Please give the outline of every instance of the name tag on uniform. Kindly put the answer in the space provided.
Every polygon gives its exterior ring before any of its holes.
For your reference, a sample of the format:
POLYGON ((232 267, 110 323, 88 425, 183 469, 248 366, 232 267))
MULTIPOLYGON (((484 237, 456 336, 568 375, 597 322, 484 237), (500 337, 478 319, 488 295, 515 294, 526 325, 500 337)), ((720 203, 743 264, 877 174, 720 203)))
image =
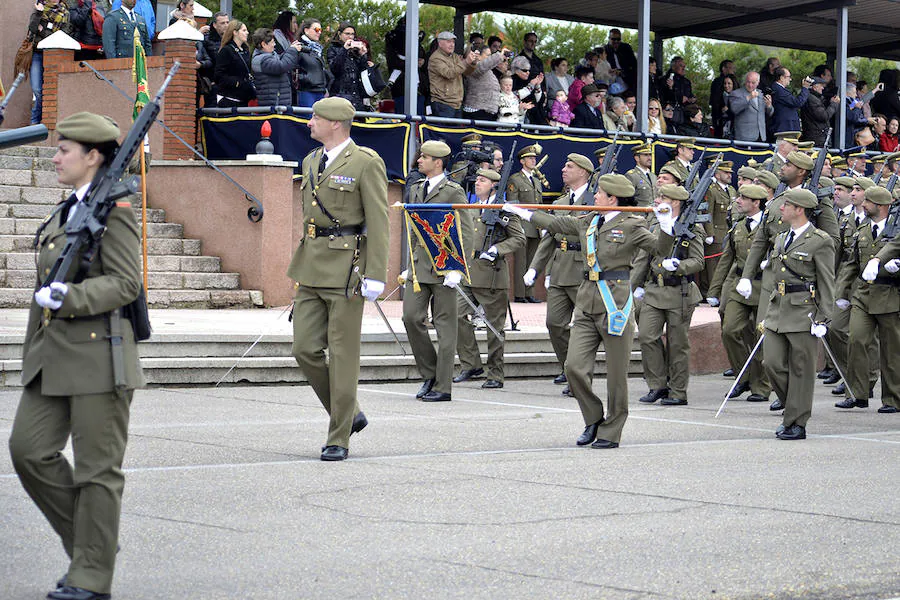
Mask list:
POLYGON ((355 178, 347 176, 332 174, 330 177, 336 184, 347 185, 351 184, 355 182, 355 178))

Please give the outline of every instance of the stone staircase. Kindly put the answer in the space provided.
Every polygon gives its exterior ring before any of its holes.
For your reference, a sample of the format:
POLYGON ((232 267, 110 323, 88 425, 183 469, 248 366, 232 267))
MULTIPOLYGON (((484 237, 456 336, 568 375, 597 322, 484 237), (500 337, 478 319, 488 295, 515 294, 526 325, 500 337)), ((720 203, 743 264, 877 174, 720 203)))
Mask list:
MULTIPOLYGON (((36 278, 35 261, 32 244, 35 231, 57 202, 64 200, 70 191, 58 183, 51 159, 56 149, 36 146, 24 146, 0 150, 0 308, 28 307, 36 278)), ((262 291, 241 289, 239 273, 222 273, 220 258, 201 255, 201 240, 184 239, 184 225, 166 222, 165 210, 148 209, 148 263, 149 305, 155 308, 250 308, 263 305, 262 291)), ((139 206, 135 214, 140 219, 139 206)))

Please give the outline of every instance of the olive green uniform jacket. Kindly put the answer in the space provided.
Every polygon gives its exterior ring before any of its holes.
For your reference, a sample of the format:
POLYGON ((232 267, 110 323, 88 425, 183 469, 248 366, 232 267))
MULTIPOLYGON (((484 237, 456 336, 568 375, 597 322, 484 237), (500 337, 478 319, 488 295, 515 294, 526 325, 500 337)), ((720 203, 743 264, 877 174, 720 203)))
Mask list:
POLYGON ((635 200, 638 206, 651 206, 655 197, 657 192, 656 185, 656 179, 652 172, 649 171, 645 172, 638 167, 634 167, 625 174, 635 187, 635 200))

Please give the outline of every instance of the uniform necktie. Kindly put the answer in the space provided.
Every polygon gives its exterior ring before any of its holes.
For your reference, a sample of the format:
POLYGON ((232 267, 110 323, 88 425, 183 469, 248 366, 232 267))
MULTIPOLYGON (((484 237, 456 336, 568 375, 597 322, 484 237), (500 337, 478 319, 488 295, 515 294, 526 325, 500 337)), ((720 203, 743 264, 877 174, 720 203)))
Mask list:
POLYGON ((569 205, 574 205, 575 200, 575 196, 574 193, 570 193, 569 198, 569 205))
POLYGON ((600 214, 597 223, 597 229, 601 228, 604 225, 605 221, 605 216, 602 214, 600 214))
POLYGON ((60 212, 61 212, 61 223, 64 224, 67 222, 70 212, 72 208, 79 200, 74 192, 65 200, 64 205, 60 212))
POLYGON ((327 155, 323 152, 322 156, 319 163, 318 170, 318 174, 321 175, 324 171, 326 167, 327 159, 327 155))
POLYGON ((794 233, 793 229, 790 231, 784 246, 784 250, 786 251, 790 246, 794 240, 794 233))
POLYGON ((860 221, 860 220, 859 216, 856 216, 855 219, 856 227, 859 227, 860 221))
POLYGON ((533 176, 529 175, 528 178, 530 183, 533 188, 534 186, 534 180, 533 176))
POLYGON ((751 220, 749 218, 745 220, 745 224, 746 230, 749 234, 752 230, 751 220))
POLYGON ((423 187, 423 199, 426 198, 429 192, 430 182, 426 180, 423 187))
POLYGON ((878 226, 873 224, 872 228, 873 240, 876 239, 877 239, 879 230, 878 231, 878 226))

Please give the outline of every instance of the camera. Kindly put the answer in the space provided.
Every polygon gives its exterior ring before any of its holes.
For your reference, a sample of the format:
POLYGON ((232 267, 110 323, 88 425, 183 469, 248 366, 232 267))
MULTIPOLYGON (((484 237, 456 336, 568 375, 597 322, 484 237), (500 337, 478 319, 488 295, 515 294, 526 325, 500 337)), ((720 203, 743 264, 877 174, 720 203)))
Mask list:
POLYGON ((508 59, 514 58, 516 55, 516 53, 510 50, 504 50, 503 55, 508 59))
POLYGON ((480 150, 470 149, 466 149, 462 151, 462 159, 474 163, 493 162, 493 157, 492 153, 488 153, 480 150))
POLYGON ((811 84, 815 81, 814 80, 812 77, 808 76, 807 75, 804 79, 805 82, 811 84))

